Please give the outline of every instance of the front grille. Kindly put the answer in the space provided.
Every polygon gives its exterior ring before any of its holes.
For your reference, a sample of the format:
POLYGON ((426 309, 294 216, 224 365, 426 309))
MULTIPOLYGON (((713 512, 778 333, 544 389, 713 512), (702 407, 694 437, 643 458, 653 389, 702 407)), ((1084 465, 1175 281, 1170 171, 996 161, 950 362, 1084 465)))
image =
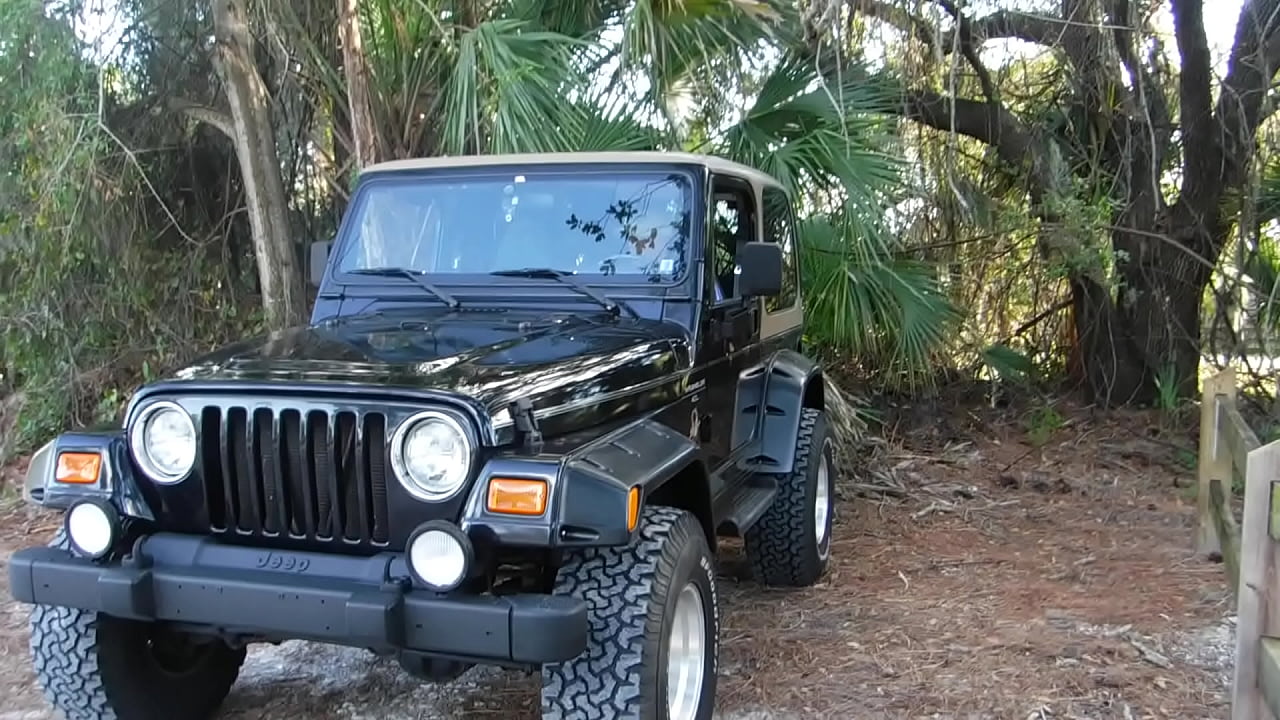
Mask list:
POLYGON ((360 545, 384 546, 389 538, 386 453, 386 416, 380 412, 360 412, 211 406, 201 412, 201 440, 205 498, 212 531, 254 537, 272 537, 360 545))

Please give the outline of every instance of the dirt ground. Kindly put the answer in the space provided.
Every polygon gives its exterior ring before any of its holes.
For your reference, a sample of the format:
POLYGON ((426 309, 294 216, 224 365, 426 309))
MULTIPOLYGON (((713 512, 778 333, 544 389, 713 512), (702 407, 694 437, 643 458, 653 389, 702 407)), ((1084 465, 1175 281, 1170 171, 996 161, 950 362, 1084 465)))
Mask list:
MULTIPOLYGON (((863 496, 850 489, 867 477, 865 469, 847 474, 838 509, 832 572, 820 586, 800 591, 765 590, 750 579, 737 545, 729 544, 721 568, 724 629, 718 717, 728 720, 815 718, 1098 718, 1224 718, 1233 646, 1231 604, 1221 566, 1192 555, 1194 429, 1162 433, 1158 416, 1141 413, 1095 415, 1085 409, 1059 406, 1054 414, 1066 420, 1047 433, 1028 410, 920 407, 890 411, 878 473, 902 484, 907 496, 863 496)), ((254 650, 226 708, 225 718, 424 719, 536 717, 537 679, 517 673, 475 669, 450 686, 420 685, 364 652, 293 643, 254 650)), ((0 597, 0 720, 42 720, 53 717, 32 681, 27 651, 26 608, 10 601, 6 585, 0 597)), ((23 545, 44 541, 55 521, 10 502, 0 515, 0 557, 23 545)))

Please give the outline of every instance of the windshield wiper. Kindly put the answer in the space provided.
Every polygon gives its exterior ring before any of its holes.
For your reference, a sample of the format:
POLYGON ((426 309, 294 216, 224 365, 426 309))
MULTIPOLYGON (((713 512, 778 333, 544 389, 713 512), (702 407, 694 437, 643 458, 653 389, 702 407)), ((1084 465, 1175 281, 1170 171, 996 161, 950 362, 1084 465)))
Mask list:
POLYGON ((610 298, 583 283, 572 272, 550 268, 522 268, 493 271, 489 275, 509 277, 520 277, 546 279, 553 279, 576 290, 580 293, 592 299, 615 315, 619 315, 623 306, 635 317, 639 317, 633 308, 610 298))
POLYGON ((348 274, 384 277, 402 277, 412 281, 438 298, 454 309, 459 308, 461 304, 455 297, 426 280, 423 276, 425 273, 407 268, 393 267, 380 267, 378 268, 362 268, 348 271, 348 274))

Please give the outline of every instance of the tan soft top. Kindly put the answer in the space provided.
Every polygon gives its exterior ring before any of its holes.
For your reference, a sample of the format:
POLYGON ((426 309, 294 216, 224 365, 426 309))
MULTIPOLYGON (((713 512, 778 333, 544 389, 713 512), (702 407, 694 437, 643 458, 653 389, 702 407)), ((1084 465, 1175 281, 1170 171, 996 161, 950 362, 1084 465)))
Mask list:
POLYGON ((681 163, 701 165, 713 171, 739 176, 760 188, 768 186, 782 187, 778 181, 769 175, 751 167, 719 157, 692 153, 657 151, 613 151, 609 152, 583 152, 502 154, 449 156, 395 160, 370 165, 362 171, 366 174, 390 171, 459 167, 475 167, 505 165, 596 163, 642 164, 681 163))

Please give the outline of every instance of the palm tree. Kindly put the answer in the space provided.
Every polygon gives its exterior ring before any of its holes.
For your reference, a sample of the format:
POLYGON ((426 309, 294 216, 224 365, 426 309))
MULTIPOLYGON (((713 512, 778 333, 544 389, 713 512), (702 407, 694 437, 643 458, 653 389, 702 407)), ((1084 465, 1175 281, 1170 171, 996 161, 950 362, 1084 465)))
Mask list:
MULTIPOLYGON (((801 42, 799 18, 792 5, 774 0, 644 0, 571 3, 531 0, 481 4, 466 0, 377 0, 359 5, 378 155, 382 157, 565 150, 680 149, 724 156, 760 168, 778 178, 788 189, 802 220, 802 266, 808 287, 809 342, 818 348, 849 356, 895 380, 924 378, 956 315, 929 267, 902 259, 894 229, 883 220, 886 208, 903 198, 899 163, 881 148, 894 146, 892 130, 876 110, 892 97, 893 87, 849 68, 840 76, 823 76, 801 42)), ((344 85, 337 62, 316 43, 300 39, 310 49, 308 74, 338 92, 344 85)), ((330 102, 338 154, 351 155, 349 122, 336 99, 330 102)))

